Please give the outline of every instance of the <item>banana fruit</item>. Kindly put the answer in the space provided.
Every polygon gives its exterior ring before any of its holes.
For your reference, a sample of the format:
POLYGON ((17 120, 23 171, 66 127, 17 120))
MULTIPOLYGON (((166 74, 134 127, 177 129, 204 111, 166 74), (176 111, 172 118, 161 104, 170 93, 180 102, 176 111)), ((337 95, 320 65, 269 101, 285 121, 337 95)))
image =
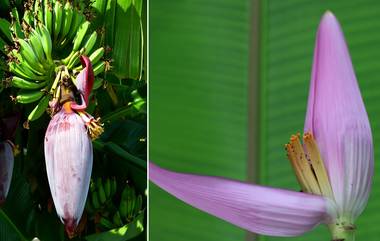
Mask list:
MULTIPOLYGON (((89 6, 80 1, 54 0, 35 0, 25 3, 22 16, 16 7, 10 10, 11 22, 0 18, 0 50, 7 55, 8 59, 7 63, 10 74, 10 86, 20 89, 20 94, 14 98, 18 103, 25 104, 39 101, 30 114, 28 120, 32 121, 40 117, 47 108, 47 104, 51 98, 56 96, 61 79, 55 80, 60 74, 60 69, 65 68, 71 79, 75 79, 77 74, 83 69, 79 59, 83 55, 89 56, 91 62, 94 67, 95 75, 101 74, 108 68, 103 58, 105 51, 104 47, 100 46, 100 38, 101 34, 90 27, 91 23, 87 21, 85 13, 89 11, 89 6)), ((101 206, 112 193, 112 181, 107 182, 107 192, 101 189, 97 191, 99 196, 98 201, 101 206)), ((103 83, 102 79, 98 79, 96 88, 100 87, 103 83)))
POLYGON ((140 214, 143 209, 143 200, 142 195, 136 193, 135 189, 131 186, 127 184, 123 189, 120 196, 120 200, 118 204, 114 203, 117 192, 117 183, 115 178, 108 178, 104 180, 98 177, 96 180, 92 180, 90 186, 90 193, 86 205, 87 212, 94 215, 100 215, 101 217, 97 224, 105 230, 120 227, 131 222, 140 214))

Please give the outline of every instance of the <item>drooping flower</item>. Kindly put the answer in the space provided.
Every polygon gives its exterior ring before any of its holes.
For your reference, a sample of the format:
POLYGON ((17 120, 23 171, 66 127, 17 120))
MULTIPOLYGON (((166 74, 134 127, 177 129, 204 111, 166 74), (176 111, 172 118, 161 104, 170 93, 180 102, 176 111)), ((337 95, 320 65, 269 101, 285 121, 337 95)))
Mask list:
POLYGON ((171 172, 150 163, 150 180, 174 196, 193 206, 255 233, 276 236, 296 236, 308 231, 320 223, 324 223, 329 227, 334 240, 346 241, 354 239, 354 221, 361 213, 366 205, 370 191, 373 172, 373 146, 370 126, 346 44, 339 24, 332 12, 327 12, 322 18, 317 35, 306 119, 302 144, 299 135, 293 135, 286 147, 288 155, 302 189, 303 193, 259 186, 221 178, 171 172))
POLYGON ((83 101, 79 104, 76 103, 74 97, 73 90, 61 85, 60 104, 60 109, 52 118, 47 129, 44 142, 45 156, 49 185, 57 213, 65 225, 66 231, 71 238, 75 235, 75 231, 83 212, 87 196, 90 180, 93 162, 93 152, 91 138, 95 138, 102 133, 103 129, 96 119, 84 111, 88 103, 88 98, 92 88, 94 77, 90 61, 87 57, 81 57, 82 64, 84 68, 78 75, 75 82, 76 88, 83 101))
POLYGON ((15 145, 14 145, 12 141, 14 138, 15 134, 19 121, 20 116, 18 113, 0 119, 0 206, 4 203, 9 191, 12 177, 14 162, 14 157, 15 151, 17 155, 17 149, 15 145))

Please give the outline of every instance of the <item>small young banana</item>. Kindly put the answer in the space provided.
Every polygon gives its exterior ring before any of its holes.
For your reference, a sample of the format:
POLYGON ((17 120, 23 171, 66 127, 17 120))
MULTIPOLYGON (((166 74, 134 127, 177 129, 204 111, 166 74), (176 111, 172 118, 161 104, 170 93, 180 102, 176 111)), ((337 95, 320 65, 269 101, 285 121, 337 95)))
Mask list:
POLYGON ((56 41, 61 31, 62 22, 63 16, 63 7, 60 1, 58 0, 56 0, 54 6, 54 38, 56 41))
POLYGON ((72 4, 71 5, 70 1, 67 1, 64 7, 64 19, 62 24, 63 24, 60 37, 59 38, 58 43, 61 43, 70 31, 71 23, 72 23, 74 10, 72 4))
POLYGON ((121 227, 123 224, 123 223, 121 219, 119 211, 116 211, 116 212, 113 217, 113 222, 117 227, 121 227))
POLYGON ((18 76, 28 80, 36 81, 40 80, 41 81, 46 79, 46 76, 38 75, 34 73, 28 68, 24 65, 17 64, 13 62, 10 62, 8 65, 10 71, 18 76))
POLYGON ((97 38, 97 33, 98 32, 94 31, 87 40, 80 52, 83 54, 81 55, 86 55, 86 56, 90 53, 96 42, 97 38))
POLYGON ((51 0, 44 0, 44 24, 46 27, 49 33, 52 34, 53 32, 53 10, 52 5, 50 1, 51 0))
POLYGON ((110 199, 111 197, 111 182, 109 178, 107 178, 104 184, 104 188, 105 194, 107 199, 110 199))
POLYGON ((101 205, 100 204, 98 198, 98 194, 95 190, 93 193, 92 191, 92 197, 91 195, 92 199, 92 202, 93 206, 95 209, 99 209, 101 205))
POLYGON ((103 204, 105 203, 107 199, 106 196, 103 185, 102 181, 99 177, 97 184, 98 190, 98 194, 100 195, 98 195, 100 203, 103 204))
POLYGON ((99 48, 92 53, 89 57, 90 61, 91 61, 92 65, 96 65, 98 62, 103 56, 105 52, 104 47, 100 47, 102 48, 99 48))
POLYGON ((93 68, 94 76, 96 76, 101 73, 105 71, 105 62, 103 61, 97 65, 93 68))
POLYGON ((64 46, 73 40, 77 33, 79 28, 84 21, 85 21, 85 17, 84 16, 80 11, 76 10, 74 10, 72 22, 70 28, 70 30, 66 37, 62 42, 61 45, 64 46))
POLYGON ((10 30, 11 24, 8 20, 1 18, 0 19, 0 31, 1 35, 6 42, 11 43, 12 41, 12 36, 10 30))
POLYGON ((80 26, 73 41, 73 51, 78 51, 81 45, 85 35, 87 32, 89 28, 90 23, 91 22, 87 21, 80 26))
POLYGON ((19 103, 26 104, 38 101, 40 99, 41 99, 44 94, 44 92, 39 90, 37 91, 25 91, 21 90, 16 97, 16 101, 19 103))
POLYGON ((32 121, 36 120, 42 116, 45 111, 48 107, 49 102, 50 98, 48 95, 45 95, 40 101, 39 103, 32 111, 28 116, 28 121, 32 121))
POLYGON ((46 26, 42 24, 39 24, 38 28, 40 35, 41 43, 43 47, 43 50, 45 54, 45 56, 49 63, 53 63, 52 56, 52 42, 50 34, 46 26))
POLYGON ((13 76, 12 79, 12 86, 18 88, 22 89, 33 90, 40 89, 46 86, 47 85, 47 81, 39 82, 41 83, 32 82, 16 76, 13 76))
POLYGON ((29 40, 30 44, 33 49, 34 50, 39 62, 45 67, 46 62, 47 60, 44 53, 42 44, 41 39, 38 32, 35 30, 34 30, 30 33, 29 38, 29 40))
POLYGON ((38 56, 37 58, 36 54, 30 44, 23 39, 18 39, 18 43, 20 44, 20 53, 24 59, 25 60, 26 60, 31 67, 38 71, 43 73, 45 71, 43 66, 38 60, 38 56))

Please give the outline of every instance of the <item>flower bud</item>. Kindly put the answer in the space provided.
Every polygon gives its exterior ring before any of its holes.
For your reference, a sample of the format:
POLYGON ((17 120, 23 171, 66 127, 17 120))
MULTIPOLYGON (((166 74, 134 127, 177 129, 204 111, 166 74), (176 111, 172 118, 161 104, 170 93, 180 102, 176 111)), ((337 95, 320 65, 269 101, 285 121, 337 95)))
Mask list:
POLYGON ((8 193, 12 177, 13 168, 14 162, 14 157, 12 148, 11 144, 7 141, 3 141, 5 142, 0 142, 0 205, 4 203, 8 193))
POLYGON ((66 233, 72 238, 75 234, 75 230, 79 222, 83 212, 87 196, 90 180, 93 162, 93 154, 92 143, 83 119, 75 112, 62 108, 52 119, 49 124, 45 137, 45 146, 44 144, 46 165, 49 184, 56 210, 61 220, 65 225, 66 233))

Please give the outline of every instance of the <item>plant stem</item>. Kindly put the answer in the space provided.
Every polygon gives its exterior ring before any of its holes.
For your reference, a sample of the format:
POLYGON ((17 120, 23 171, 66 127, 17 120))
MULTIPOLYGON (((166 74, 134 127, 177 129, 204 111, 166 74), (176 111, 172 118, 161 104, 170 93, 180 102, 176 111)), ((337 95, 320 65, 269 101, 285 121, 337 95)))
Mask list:
POLYGON ((355 241, 355 226, 351 224, 337 223, 333 224, 328 225, 329 228, 332 235, 332 241, 355 241))
POLYGON ((5 220, 14 230, 20 238, 20 239, 24 241, 28 241, 28 240, 20 231, 7 215, 1 208, 0 210, 0 218, 5 220))

